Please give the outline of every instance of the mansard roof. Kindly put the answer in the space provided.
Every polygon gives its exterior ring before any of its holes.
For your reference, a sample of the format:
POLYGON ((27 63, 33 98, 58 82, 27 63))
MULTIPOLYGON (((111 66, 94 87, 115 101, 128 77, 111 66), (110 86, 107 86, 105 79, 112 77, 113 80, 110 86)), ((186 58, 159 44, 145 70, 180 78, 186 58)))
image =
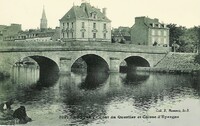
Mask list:
POLYGON ((148 17, 142 16, 144 17, 136 17, 135 19, 143 21, 144 25, 145 25, 150 28, 163 29, 170 29, 165 25, 167 24, 161 23, 160 24, 159 19, 156 18, 152 19, 148 17))
POLYGON ((74 6, 59 20, 61 21, 65 21, 75 19, 81 19, 86 20, 84 19, 99 20, 101 21, 112 22, 100 11, 101 10, 92 6, 88 3, 82 3, 81 6, 74 6), (95 19, 91 17, 91 14, 96 14, 96 18, 95 19))

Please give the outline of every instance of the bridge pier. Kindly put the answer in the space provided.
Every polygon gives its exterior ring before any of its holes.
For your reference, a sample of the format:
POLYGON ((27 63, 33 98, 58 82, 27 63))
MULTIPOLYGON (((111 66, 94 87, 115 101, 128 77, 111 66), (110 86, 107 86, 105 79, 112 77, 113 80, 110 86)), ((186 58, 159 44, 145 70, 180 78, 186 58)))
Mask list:
POLYGON ((108 71, 112 73, 115 72, 119 72, 119 65, 120 59, 115 57, 110 57, 110 71, 108 71))
POLYGON ((63 57, 61 58, 60 59, 60 74, 70 74, 71 72, 71 58, 67 58, 63 57))

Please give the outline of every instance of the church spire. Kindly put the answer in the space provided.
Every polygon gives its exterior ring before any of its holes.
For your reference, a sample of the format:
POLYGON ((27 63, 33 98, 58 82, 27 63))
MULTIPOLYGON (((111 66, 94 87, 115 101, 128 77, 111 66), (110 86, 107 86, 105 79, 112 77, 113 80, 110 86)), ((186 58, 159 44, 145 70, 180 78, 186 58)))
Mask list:
POLYGON ((43 5, 42 19, 41 17, 40 24, 40 29, 47 29, 47 20, 44 7, 43 5))

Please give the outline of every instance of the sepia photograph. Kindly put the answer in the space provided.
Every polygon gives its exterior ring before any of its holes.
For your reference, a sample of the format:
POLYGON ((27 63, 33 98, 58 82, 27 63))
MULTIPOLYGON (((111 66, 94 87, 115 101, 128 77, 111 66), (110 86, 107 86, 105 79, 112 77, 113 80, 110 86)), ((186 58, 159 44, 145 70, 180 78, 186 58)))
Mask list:
POLYGON ((94 0, 0 0, 0 126, 110 126, 199 126, 200 112, 200 14, 200 0, 170 0, 166 1, 162 0, 94 0))

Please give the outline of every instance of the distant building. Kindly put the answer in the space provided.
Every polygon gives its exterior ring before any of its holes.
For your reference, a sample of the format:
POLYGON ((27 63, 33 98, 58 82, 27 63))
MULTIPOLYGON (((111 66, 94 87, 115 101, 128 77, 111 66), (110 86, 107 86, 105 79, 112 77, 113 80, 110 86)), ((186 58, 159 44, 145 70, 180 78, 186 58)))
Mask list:
POLYGON ((159 20, 155 18, 156 19, 151 19, 147 17, 136 17, 135 20, 135 24, 132 26, 131 31, 131 43, 139 45, 159 46, 169 46, 169 28, 164 24, 159 22, 159 20))
POLYGON ((128 27, 124 27, 120 26, 119 28, 112 29, 112 43, 118 43, 129 44, 131 41, 131 37, 130 33, 131 29, 128 27))
MULTIPOLYGON (((47 20, 44 8, 43 7, 42 17, 40 21, 40 29, 31 29, 24 31, 21 30, 21 24, 19 29, 17 30, 13 33, 14 30, 10 28, 6 28, 6 29, 10 29, 12 30, 7 30, 8 34, 9 33, 8 35, 4 37, 4 41, 26 41, 30 42, 28 41, 36 42, 41 41, 39 42, 50 41, 57 41, 60 37, 60 28, 58 27, 56 27, 56 29, 47 28, 47 20)), ((17 27, 16 24, 11 24, 12 27, 15 27, 13 26, 17 27)), ((2 30, 3 34, 5 31, 2 30)), ((1 25, 0 28, 1 30, 1 25)), ((18 28, 16 28, 14 29, 17 29, 18 28)), ((1 36, 1 31, 0 34, 1 36)), ((3 29, 3 26, 2 27, 3 29)))
POLYGON ((3 41, 3 36, 6 31, 6 27, 8 26, 4 25, 0 25, 0 41, 3 41))
POLYGON ((21 24, 11 24, 10 26, 2 25, 0 25, 0 41, 10 40, 14 40, 15 36, 17 35, 20 30, 21 32, 21 24))
POLYGON ((111 22, 106 16, 106 8, 103 8, 101 13, 101 10, 90 5, 90 3, 83 2, 81 5, 82 6, 74 6, 60 19, 61 39, 64 41, 100 41, 111 42, 111 22))
POLYGON ((50 41, 57 41, 59 39, 60 35, 59 36, 60 28, 58 27, 55 28, 57 29, 53 29, 49 28, 44 30, 36 29, 31 29, 26 31, 22 31, 18 33, 18 34, 14 39, 14 41, 28 41, 37 42, 41 41, 39 42, 50 41))
POLYGON ((43 7, 42 17, 40 21, 40 29, 43 30, 47 29, 47 20, 45 12, 45 9, 43 7))

